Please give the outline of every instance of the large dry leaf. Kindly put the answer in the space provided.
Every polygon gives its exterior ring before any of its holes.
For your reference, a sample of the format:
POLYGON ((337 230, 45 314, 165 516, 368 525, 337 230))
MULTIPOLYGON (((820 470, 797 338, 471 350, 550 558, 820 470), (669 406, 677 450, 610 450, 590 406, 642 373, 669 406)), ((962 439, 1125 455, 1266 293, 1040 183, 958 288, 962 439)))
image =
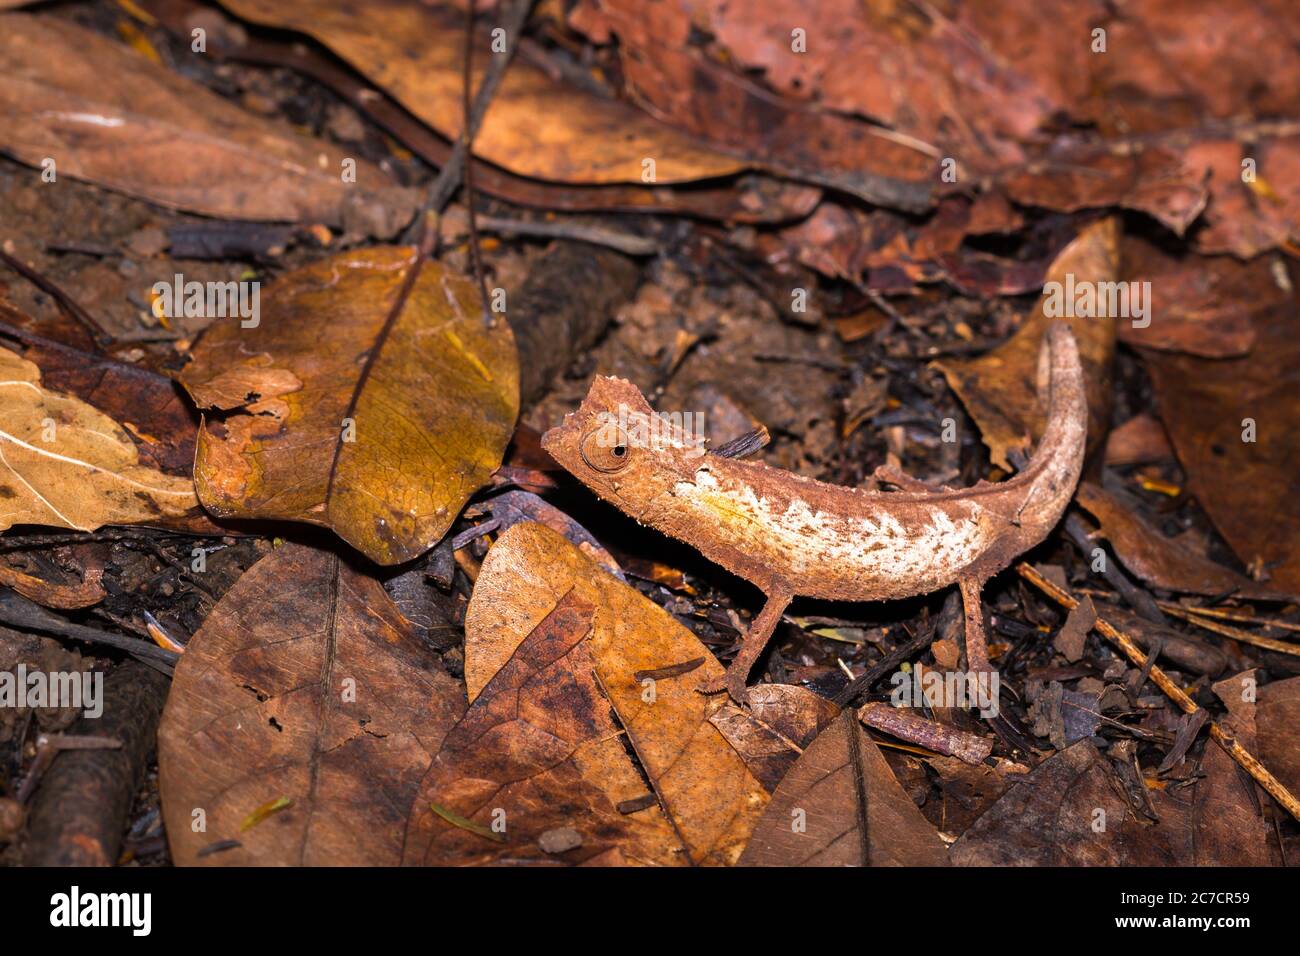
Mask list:
POLYGON ((400 859, 407 816, 421 777, 446 733, 465 708, 460 683, 441 670, 435 654, 417 638, 377 581, 357 573, 330 552, 286 544, 248 570, 209 615, 179 661, 159 732, 159 755, 164 818, 174 860, 180 865, 395 865, 400 859), (200 850, 228 839, 240 846, 200 857, 200 850), (290 804, 249 827, 259 810, 288 800, 290 804), (195 811, 202 809, 207 829, 195 833, 195 811))
MULTIPOLYGON (((1090 450, 1103 441, 1108 427, 1117 320, 1115 316, 1055 318, 1047 315, 1044 307, 1049 298, 1045 296, 1011 339, 979 358, 943 361, 938 365, 980 429, 994 465, 1011 471, 1008 451, 1025 449, 1026 439, 1040 437, 1045 425, 1045 395, 1039 396, 1037 377, 1041 339, 1051 322, 1068 321, 1078 343, 1087 383, 1089 413, 1088 440, 1090 450)), ((1119 223, 1113 217, 1088 226, 1057 258, 1048 271, 1047 282, 1067 283, 1067 276, 1073 276, 1073 287, 1081 283, 1115 282, 1119 277, 1119 223)))
POLYGON ((198 509, 193 484, 189 478, 168 475, 140 463, 137 447, 119 423, 81 400, 42 388, 38 366, 0 347, 0 531, 17 524, 34 524, 90 531, 107 524, 160 523, 183 518, 198 509))
POLYGON ((528 522, 513 526, 497 540, 483 563, 466 616, 465 674, 469 696, 474 700, 522 642, 570 590, 596 607, 589 643, 596 675, 660 801, 684 843, 690 861, 697 864, 734 864, 768 798, 740 757, 708 720, 725 703, 717 696, 705 696, 694 690, 700 683, 720 677, 724 671, 700 641, 662 609, 610 575, 561 535, 539 524, 528 522), (699 660, 701 664, 683 673, 672 673, 672 668, 699 660))
POLYGON ((213 325, 194 349, 194 360, 180 376, 199 407, 238 411, 201 431, 194 476, 204 506, 221 517, 295 519, 329 527, 377 563, 394 564, 416 557, 442 537, 466 501, 500 463, 518 413, 518 358, 509 324, 499 320, 486 329, 475 284, 435 262, 426 262, 408 297, 399 304, 399 293, 416 254, 409 248, 379 247, 340 254, 285 275, 263 293, 261 324, 248 330, 233 320, 213 325))
POLYGON ((1159 414, 1187 476, 1188 488, 1246 567, 1261 566, 1269 574, 1268 585, 1292 593, 1300 592, 1300 499, 1293 491, 1300 468, 1300 336, 1296 336, 1294 316, 1297 298, 1294 292, 1282 307, 1250 315, 1256 344, 1247 356, 1215 360, 1144 349, 1142 354, 1154 388, 1159 414), (1254 425, 1254 441, 1248 441, 1250 423, 1254 425))
POLYGON ((596 610, 589 601, 571 590, 533 629, 474 701, 462 720, 448 733, 420 787, 411 812, 403 856, 406 863, 428 865, 542 862, 583 863, 616 849, 625 862, 667 865, 685 863, 678 837, 657 803, 642 804, 647 787, 627 754, 617 726, 598 685, 588 641, 596 610), (547 841, 562 834, 568 838, 559 850, 547 841), (642 809, 621 813, 619 806, 635 801, 642 809))
MULTIPOLYGON (((475 137, 474 154, 519 175, 576 183, 642 183, 645 159, 654 159, 654 180, 663 184, 730 175, 745 168, 745 164, 689 139, 672 126, 655 121, 630 106, 554 80, 519 57, 509 67, 475 137)), ((464 35, 462 14, 398 0, 375 0, 364 5, 341 5, 323 0, 227 0, 223 5, 238 15, 261 24, 303 32, 324 44, 449 140, 459 136, 463 113, 462 103, 464 35)), ((473 63, 476 88, 491 58, 488 36, 483 34, 473 63)))
MULTIPOLYGON (((678 3, 645 5, 631 0, 583 0, 572 19, 595 39, 604 41, 612 31, 620 37, 623 68, 642 96, 666 112, 689 101, 664 81, 670 76, 689 88, 698 73, 681 64, 677 51, 702 46, 714 59, 758 71, 778 93, 853 117, 871 117, 901 133, 940 147, 966 164, 986 167, 999 161, 1014 161, 1023 155, 1015 142, 1047 119, 1055 106, 1043 90, 1020 74, 1012 60, 997 57, 966 23, 953 22, 935 8, 851 0, 828 0, 805 9, 793 20, 788 5, 770 0, 733 6, 724 0, 682 0, 678 3), (792 53, 792 27, 804 29, 807 49, 792 53)), ((1050 19, 1054 31, 1071 35, 1058 17, 1050 19)), ((1041 37, 1059 50, 1063 40, 1041 37)), ((1076 11, 1069 20, 1083 19, 1076 11)))
POLYGON ((1272 683, 1260 689, 1256 717, 1256 725, 1259 756, 1264 765, 1293 793, 1300 792, 1300 740, 1297 736, 1297 729, 1300 725, 1300 676, 1272 683))
POLYGON ((851 711, 845 711, 820 733, 782 780, 739 862, 751 866, 942 866, 947 864, 947 851, 937 832, 900 785, 875 743, 867 735, 851 711))
POLYGON ((57 174, 83 179, 162 205, 223 218, 323 222, 388 237, 410 220, 419 199, 413 191, 398 188, 380 169, 337 148, 247 112, 202 87, 120 45, 65 20, 22 14, 7 14, 0 18, 0 76, 0 150, 34 166, 53 158, 57 174), (355 181, 344 182, 344 160, 355 161, 355 181))
POLYGON ((1266 864, 1270 862, 1264 831, 1240 769, 1219 747, 1209 743, 1201 768, 1209 776, 1198 782, 1190 798, 1185 792, 1147 791, 1159 822, 1140 818, 1123 796, 1123 787, 1108 760, 1086 739, 1052 756, 1015 784, 972 825, 950 849, 954 864, 981 866, 1168 866, 1266 864))
POLYGON ((1167 538, 1131 510, 1119 496, 1091 483, 1084 482, 1079 485, 1076 496, 1078 502, 1098 519, 1103 533, 1126 568, 1151 586, 1173 591, 1216 596, 1231 592, 1241 597, 1274 600, 1285 599, 1286 595, 1261 585, 1211 560, 1182 541, 1167 538))

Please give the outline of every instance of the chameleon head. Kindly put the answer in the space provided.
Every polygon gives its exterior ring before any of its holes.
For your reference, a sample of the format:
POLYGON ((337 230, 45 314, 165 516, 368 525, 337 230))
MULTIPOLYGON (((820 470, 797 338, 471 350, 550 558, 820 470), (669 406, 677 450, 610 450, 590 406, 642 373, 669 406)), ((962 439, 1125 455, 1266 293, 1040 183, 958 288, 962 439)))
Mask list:
POLYGON ((639 519, 656 500, 670 490, 679 475, 692 471, 691 461, 703 454, 703 448, 655 413, 635 385, 622 379, 597 375, 580 407, 542 437, 542 447, 563 467, 599 495, 639 519))

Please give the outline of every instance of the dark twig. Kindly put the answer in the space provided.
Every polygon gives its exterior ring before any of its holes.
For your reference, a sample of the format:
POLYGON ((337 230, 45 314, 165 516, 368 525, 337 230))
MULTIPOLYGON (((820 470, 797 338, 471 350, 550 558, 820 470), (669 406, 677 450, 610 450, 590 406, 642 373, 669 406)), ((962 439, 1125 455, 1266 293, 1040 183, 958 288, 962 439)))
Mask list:
POLYGON ((112 337, 87 310, 69 296, 56 284, 41 273, 0 249, 0 261, 34 285, 54 298, 61 307, 89 332, 92 343, 98 351, 103 352, 103 346, 113 341, 112 337))
MULTIPOLYGON (((1108 583, 1118 591, 1129 605, 1142 617, 1154 623, 1163 625, 1168 623, 1153 597, 1129 578, 1114 560, 1105 560, 1100 573, 1108 583)), ((1077 514, 1068 514, 1063 528, 1081 553, 1085 561, 1090 563, 1093 549, 1098 547, 1096 538, 1077 514)))
POLYGON ((857 678, 852 681, 835 696, 834 703, 842 708, 852 706, 860 696, 867 694, 876 682, 895 671, 899 665, 927 649, 935 638, 934 627, 925 627, 921 632, 885 655, 882 659, 857 678))
MULTIPOLYGON (((472 55, 474 43, 474 1, 470 0, 466 5, 466 26, 464 51, 462 92, 464 156, 462 160, 464 201, 466 206, 469 231, 469 246, 474 276, 479 288, 484 324, 489 327, 492 321, 483 265, 476 217, 472 170, 474 164, 468 160, 473 154, 472 146, 476 128, 471 128, 472 55)), ((506 59, 512 54, 509 46, 505 52, 506 59)))
POLYGON ((70 622, 13 592, 0 589, 0 623, 24 631, 43 633, 93 644, 112 647, 126 652, 163 674, 170 675, 179 655, 150 643, 70 622))
POLYGON ((427 258, 436 249, 439 216, 461 181, 461 168, 469 153, 468 146, 477 132, 493 96, 518 45, 517 40, 527 19, 533 0, 515 0, 506 13, 504 28, 506 32, 507 46, 505 53, 497 56, 488 68, 477 92, 466 124, 452 154, 429 189, 423 212, 422 237, 419 246, 422 258, 427 258))

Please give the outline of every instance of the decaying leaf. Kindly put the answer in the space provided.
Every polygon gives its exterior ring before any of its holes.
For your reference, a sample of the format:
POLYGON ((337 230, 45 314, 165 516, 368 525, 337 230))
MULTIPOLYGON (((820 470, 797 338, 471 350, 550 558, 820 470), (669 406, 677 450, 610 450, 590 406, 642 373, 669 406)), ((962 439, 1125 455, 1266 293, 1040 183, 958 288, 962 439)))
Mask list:
POLYGON ((774 790, 807 746, 839 713, 839 708, 832 702, 803 687, 783 684, 759 684, 750 689, 747 711, 728 702, 709 718, 742 757, 750 771, 769 792, 774 790))
POLYGON ((262 295, 260 323, 250 329, 233 320, 213 325, 194 349, 194 360, 180 376, 199 407, 236 412, 202 427, 194 477, 203 505, 221 517, 293 519, 329 527, 376 563, 395 564, 418 556, 442 537, 468 498, 499 465, 518 413, 518 360, 509 326, 501 320, 486 328, 475 285, 435 262, 426 262, 405 300, 399 301, 405 277, 416 256, 409 248, 380 247, 343 253, 284 275, 262 295))
POLYGON ((607 573, 558 533, 534 522, 517 524, 499 538, 484 560, 466 616, 465 675, 471 702, 478 697, 524 639, 570 590, 597 608, 588 643, 599 683, 661 803, 695 864, 734 864, 768 796, 738 755, 708 719, 724 704, 718 697, 697 693, 698 684, 721 676, 724 670, 697 638, 662 609, 607 573), (637 677, 699 659, 704 662, 687 672, 665 678, 637 677))
POLYGON ((1076 310, 1075 289, 1081 293, 1090 288, 1101 301, 1101 311, 1107 312, 1107 298, 1104 288, 1097 296, 1098 284, 1118 282, 1119 222, 1111 217, 1087 227, 1058 257, 1048 272, 1047 282, 1060 284, 1055 302, 1067 310, 1054 317, 1048 311, 1055 298, 1048 290, 1011 340, 975 359, 951 360, 937 363, 979 427, 993 464, 1010 471, 1009 451, 1024 450, 1027 438, 1041 436, 1046 418, 1036 388, 1040 343, 1047 328, 1053 321, 1066 320, 1075 334, 1085 372, 1089 408, 1088 439, 1090 450, 1105 440, 1112 394, 1111 373, 1116 337, 1116 315, 1076 310))
MULTIPOLYGON (((506 73, 476 135, 473 153, 518 175, 576 183, 645 183, 645 159, 653 160, 651 181, 670 184, 727 175, 743 170, 746 164, 686 138, 674 127, 649 118, 632 107, 556 81, 522 58, 516 58, 506 73)), ((241 17, 264 25, 303 32, 324 44, 449 140, 460 135, 464 34, 459 13, 393 0, 378 0, 356 7, 313 0, 230 0, 223 5, 241 17)), ((489 56, 479 55, 473 58, 475 88, 480 84, 489 56)))
POLYGON ((418 203, 418 194, 397 187, 382 170, 320 140, 308 138, 246 111, 176 73, 65 19, 10 13, 0 21, 0 73, 7 78, 0 90, 0 150, 35 167, 52 158, 58 174, 83 179, 162 205, 223 218, 323 222, 388 238, 409 221, 418 203), (354 168, 356 178, 347 183, 344 174, 354 168))
POLYGON ((1211 560, 1177 539, 1166 538, 1126 505, 1119 496, 1091 483, 1082 482, 1077 491, 1077 501, 1096 517, 1104 534, 1127 569, 1152 586, 1172 591, 1216 596, 1231 592, 1244 598, 1282 599, 1287 596, 1255 582, 1211 560))
POLYGON ((78 399, 42 388, 38 366, 0 347, 0 531, 17 524, 33 524, 90 531, 107 524, 159 523, 184 517, 198 508, 193 483, 187 478, 170 476, 140 463, 138 450, 123 428, 105 414, 78 399))
POLYGON ((961 836, 951 849, 952 862, 959 865, 990 866, 1104 866, 1159 865, 1172 866, 1254 864, 1268 863, 1267 844, 1261 839, 1262 823, 1236 765, 1219 747, 1209 743, 1202 768, 1209 777, 1197 783, 1194 792, 1150 790, 1145 795, 1156 818, 1153 822, 1145 805, 1142 816, 1124 797, 1124 788, 1111 764, 1088 740, 1082 740, 1049 758, 1015 784, 961 836))
POLYGON ((744 866, 946 866, 947 850, 935 831, 900 785, 876 745, 862 729, 852 711, 845 711, 821 731, 782 780, 738 863, 744 866))
POLYGON ((174 860, 181 865, 394 865, 400 861, 407 816, 424 770, 465 705, 461 688, 411 630, 377 582, 350 569, 335 553, 286 544, 249 569, 209 615, 179 661, 159 732, 159 756, 164 815, 174 860), (292 802, 247 830, 242 824, 258 809, 280 799, 292 802), (200 857, 203 847, 224 839, 237 839, 239 847, 200 857), (192 825, 201 810, 207 829, 197 832, 192 825))
POLYGON ((404 863, 422 865, 546 862, 581 863, 617 847, 627 862, 664 865, 686 863, 678 838, 657 803, 633 813, 620 813, 619 805, 645 794, 645 783, 627 755, 618 728, 597 683, 588 641, 597 608, 575 591, 569 591, 528 634, 447 735, 422 782, 412 808, 403 855, 404 863), (562 851, 546 836, 562 829, 571 833, 562 851))

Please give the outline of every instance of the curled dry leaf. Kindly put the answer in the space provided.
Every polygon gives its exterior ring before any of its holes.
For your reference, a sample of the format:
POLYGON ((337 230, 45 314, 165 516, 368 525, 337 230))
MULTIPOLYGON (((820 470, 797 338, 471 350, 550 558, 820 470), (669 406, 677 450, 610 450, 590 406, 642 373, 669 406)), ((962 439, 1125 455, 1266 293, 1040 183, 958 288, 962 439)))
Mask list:
MULTIPOLYGON (((688 139, 672 126, 653 120, 629 105, 558 82, 523 59, 516 59, 507 71, 475 137, 474 154, 519 175, 575 183, 642 183, 646 159, 654 159, 653 182, 672 183, 729 175, 743 170, 746 164, 688 139)), ((261 24, 305 33, 328 47, 447 139, 459 137, 462 115, 464 32, 460 13, 392 0, 377 0, 358 7, 313 0, 229 0, 223 5, 239 16, 261 24)), ((474 56, 474 88, 480 84, 490 56, 474 56)))
POLYGON ((865 733, 851 711, 844 711, 816 737, 781 781, 739 862, 745 866, 946 866, 948 852, 933 826, 927 821, 899 783, 875 743, 865 733))
POLYGON ((174 859, 179 865, 395 865, 400 859, 407 817, 421 777, 446 733, 465 709, 460 683, 442 671, 436 656, 413 633, 379 583, 352 570, 333 553, 286 544, 249 569, 209 615, 179 661, 159 732, 159 755, 164 817, 174 859), (292 802, 244 833, 243 822, 260 807, 283 798, 292 802), (240 842, 235 848, 200 856, 205 846, 228 839, 240 842), (203 810, 207 831, 195 832, 192 825, 197 810, 203 810))
POLYGON ((168 475, 140 463, 136 446, 120 424, 81 400, 42 388, 38 366, 0 347, 0 531, 17 524, 32 524, 91 531, 107 524, 167 523, 194 513, 198 504, 191 479, 168 475))
POLYGON ((1180 540, 1167 538, 1137 514, 1117 495, 1091 483, 1083 482, 1077 490, 1077 502, 1096 517, 1105 536, 1126 568, 1151 586, 1171 591, 1216 596, 1230 592, 1241 597, 1268 600, 1284 600, 1288 595, 1259 584, 1205 557, 1180 540))
POLYGON ((708 719, 724 704, 718 697, 699 694, 694 688, 701 682, 722 676, 723 669, 699 640, 662 609, 607 573, 566 539, 543 525, 528 522, 515 525, 499 538, 484 560, 466 616, 465 675, 471 701, 475 700, 524 639, 570 590, 597 608, 588 642, 597 678, 658 798, 694 864, 734 864, 768 796, 738 755, 708 719), (663 678, 636 676, 669 669, 698 659, 703 663, 689 671, 663 678))
POLYGON ((1103 147, 1067 152, 1058 158, 1032 162, 999 178, 1000 186, 1015 203, 1068 212, 1117 206, 1147 213, 1181 237, 1207 206, 1207 191, 1202 181, 1185 165, 1179 152, 1163 147, 1133 150, 1103 147))
POLYGON ((449 731, 422 782, 411 811, 403 855, 406 864, 429 865, 541 862, 583 863, 616 848, 627 862, 666 865, 686 862, 676 833, 656 803, 632 813, 621 813, 618 806, 645 794, 645 783, 628 756, 618 728, 597 683, 588 637, 597 611, 590 600, 570 590, 527 635, 470 706, 462 720, 449 731), (552 839, 557 830, 570 832, 561 851, 552 839))
POLYGON ((46 607, 61 609, 79 609, 95 605, 105 597, 106 593, 101 583, 103 570, 88 571, 81 584, 62 584, 49 581, 21 572, 0 562, 0 585, 11 588, 31 600, 46 607))
POLYGON ((0 149, 33 166, 53 158, 58 174, 73 176, 162 205, 221 218, 323 222, 388 238, 409 221, 419 203, 417 193, 397 187, 382 170, 320 140, 309 138, 243 110, 193 82, 67 20, 7 13, 0 24, 0 73, 7 78, 0 91, 0 149), (345 162, 355 163, 355 181, 344 182, 345 162))
POLYGON ((410 248, 379 247, 336 255, 282 276, 262 297, 260 325, 246 330, 233 320, 213 325, 194 348, 194 360, 179 377, 200 407, 236 412, 201 428, 194 477, 204 506, 221 517, 293 519, 329 527, 372 560, 387 565, 415 558, 442 537, 468 498, 500 463, 518 412, 518 362, 512 333, 503 320, 485 328, 477 287, 435 262, 426 262, 405 300, 400 295, 416 254, 410 248))
POLYGON ((1070 311, 1056 318, 1048 314, 1048 303, 1054 300, 1047 292, 1016 333, 1005 343, 978 358, 946 361, 937 363, 981 430, 992 463, 1005 470, 1012 470, 1008 452, 1024 449, 1026 437, 1040 438, 1045 424, 1045 412, 1037 397, 1040 342, 1052 321, 1067 321, 1074 333, 1084 367, 1089 411, 1088 438, 1090 450, 1103 442, 1109 425, 1112 368, 1116 336, 1115 315, 1076 315, 1073 290, 1097 289, 1098 284, 1118 281, 1119 222, 1111 217, 1087 227, 1057 258, 1048 271, 1047 283, 1061 283, 1059 302, 1070 311))

